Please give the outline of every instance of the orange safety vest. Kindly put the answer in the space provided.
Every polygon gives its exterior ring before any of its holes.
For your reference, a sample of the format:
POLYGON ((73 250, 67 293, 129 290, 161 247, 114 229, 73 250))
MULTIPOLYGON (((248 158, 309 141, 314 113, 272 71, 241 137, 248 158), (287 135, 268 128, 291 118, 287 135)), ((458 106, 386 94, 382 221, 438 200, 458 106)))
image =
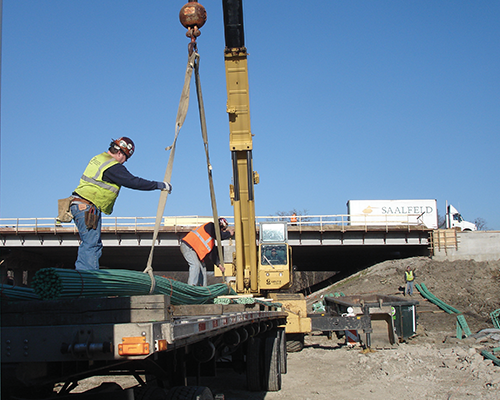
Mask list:
POLYGON ((297 218, 296 215, 292 215, 291 220, 291 222, 297 222, 297 218))
POLYGON ((185 242, 196 252, 200 260, 203 260, 207 254, 211 252, 215 244, 214 240, 206 231, 204 227, 210 223, 205 223, 205 224, 190 232, 182 239, 185 242))

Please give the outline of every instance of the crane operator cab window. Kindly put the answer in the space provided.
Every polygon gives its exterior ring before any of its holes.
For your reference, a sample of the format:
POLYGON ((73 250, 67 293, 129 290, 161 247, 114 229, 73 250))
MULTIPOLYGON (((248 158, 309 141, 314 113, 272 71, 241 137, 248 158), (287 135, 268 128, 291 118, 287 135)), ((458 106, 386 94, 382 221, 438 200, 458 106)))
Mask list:
POLYGON ((261 251, 261 265, 287 265, 287 250, 286 245, 262 245, 260 249, 261 251))

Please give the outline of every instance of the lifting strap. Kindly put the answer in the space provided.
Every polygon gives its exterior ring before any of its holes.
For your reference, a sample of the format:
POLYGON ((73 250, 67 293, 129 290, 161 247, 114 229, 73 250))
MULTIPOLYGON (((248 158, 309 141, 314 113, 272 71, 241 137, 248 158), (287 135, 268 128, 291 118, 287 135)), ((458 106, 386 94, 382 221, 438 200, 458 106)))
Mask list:
MULTIPOLYGON (((212 209, 214 221, 217 247, 220 264, 224 262, 220 229, 217 229, 218 225, 218 216, 212 172, 212 168, 209 157, 207 129, 199 73, 199 56, 197 52, 192 52, 189 56, 184 83, 176 119, 176 125, 174 141, 166 150, 170 150, 170 154, 164 179, 165 182, 170 182, 172 173, 177 138, 180 130, 185 120, 189 104, 190 82, 194 68, 201 128, 206 157, 212 209)), ((152 265, 154 249, 167 200, 168 195, 168 191, 161 191, 156 217, 151 248, 146 268, 143 272, 148 273, 151 279, 151 285, 150 294, 154 293, 156 285, 152 265)), ((225 282, 225 274, 223 271, 223 278, 225 282)))
MULTIPOLYGON (((172 145, 166 148, 166 150, 170 150, 169 158, 164 178, 164 182, 171 182, 171 180, 176 144, 179 132, 185 120, 189 104, 190 83, 195 63, 195 59, 200 56, 195 52, 192 52, 189 56, 186 71, 183 89, 182 91, 176 119, 175 136, 172 145)), ((151 248, 146 268, 143 272, 148 273, 151 279, 151 284, 150 295, 154 292, 156 285, 152 265, 154 248, 165 207, 168 195, 168 191, 161 191, 156 217, 151 248)))
MULTIPOLYGON (((195 71, 195 79, 197 92, 198 104, 202 136, 205 150, 210 191, 211 202, 214 224, 219 261, 224 266, 224 261, 220 229, 218 229, 218 213, 217 209, 214 185, 213 183, 212 168, 210 161, 208 145, 208 139, 206 123, 203 100, 202 96, 201 83, 199 75, 199 56, 195 61, 194 69, 195 71)), ((224 282, 226 281, 225 276, 225 272, 222 272, 224 282)), ((217 269, 217 266, 213 267, 217 269)))

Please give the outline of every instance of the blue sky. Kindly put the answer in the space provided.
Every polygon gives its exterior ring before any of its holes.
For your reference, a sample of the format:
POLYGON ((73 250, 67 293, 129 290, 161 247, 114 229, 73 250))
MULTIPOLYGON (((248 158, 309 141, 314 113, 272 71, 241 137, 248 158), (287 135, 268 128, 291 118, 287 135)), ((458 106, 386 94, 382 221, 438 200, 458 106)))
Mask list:
MULTIPOLYGON (((457 207, 466 219, 483 218, 490 229, 500 229, 500 214, 495 212, 500 193, 498 186, 500 132, 500 1, 393 1, 265 2, 244 0, 245 39, 248 53, 252 130, 254 137, 254 166, 262 182, 256 186, 256 214, 263 216, 296 209, 312 214, 345 214, 348 199, 437 199, 440 214, 444 213, 445 200, 457 207)), ((187 60, 187 38, 177 16, 185 2, 158 0, 3 0, 2 103, 0 217, 56 217, 57 199, 70 196, 91 156, 106 150, 111 138, 128 135, 136 142, 136 152, 126 166, 134 174, 151 180, 163 180, 169 154, 165 149, 173 140, 176 116, 187 60)), ((229 197, 231 170, 223 52, 224 48, 222 1, 204 0, 208 19, 198 40, 201 78, 219 214, 232 215, 229 197)), ((172 179, 173 188, 164 215, 211 215, 210 197, 193 80, 190 109, 179 137, 172 179)), ((155 216, 160 192, 139 192, 123 188, 112 216, 155 216)))

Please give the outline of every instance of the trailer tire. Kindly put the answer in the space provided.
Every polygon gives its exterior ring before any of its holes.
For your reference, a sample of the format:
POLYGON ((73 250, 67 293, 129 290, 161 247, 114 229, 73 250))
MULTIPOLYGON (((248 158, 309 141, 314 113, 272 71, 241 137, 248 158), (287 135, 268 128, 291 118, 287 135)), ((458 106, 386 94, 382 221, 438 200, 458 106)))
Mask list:
POLYGON ((266 391, 279 391, 281 388, 281 353, 280 349, 281 345, 279 331, 273 331, 270 336, 265 339, 264 354, 264 386, 266 391))
POLYGON ((261 339, 258 337, 250 337, 247 342, 246 362, 246 366, 247 386, 249 391, 260 391, 262 387, 261 382, 262 361, 261 350, 261 339))
POLYGON ((167 395, 166 390, 157 386, 153 385, 147 385, 145 386, 140 386, 134 389, 134 400, 167 400, 167 395))
POLYGON ((178 386, 169 390, 166 398, 169 400, 214 400, 213 395, 211 391, 208 387, 198 386, 178 386))
POLYGON ((287 346, 285 329, 284 328, 280 328, 278 329, 280 340, 280 350, 281 374, 286 374, 287 372, 287 346))
POLYGON ((296 333, 294 334, 287 334, 286 337, 286 342, 287 352, 291 353, 294 352, 301 352, 304 346, 304 334, 300 333, 296 333))

